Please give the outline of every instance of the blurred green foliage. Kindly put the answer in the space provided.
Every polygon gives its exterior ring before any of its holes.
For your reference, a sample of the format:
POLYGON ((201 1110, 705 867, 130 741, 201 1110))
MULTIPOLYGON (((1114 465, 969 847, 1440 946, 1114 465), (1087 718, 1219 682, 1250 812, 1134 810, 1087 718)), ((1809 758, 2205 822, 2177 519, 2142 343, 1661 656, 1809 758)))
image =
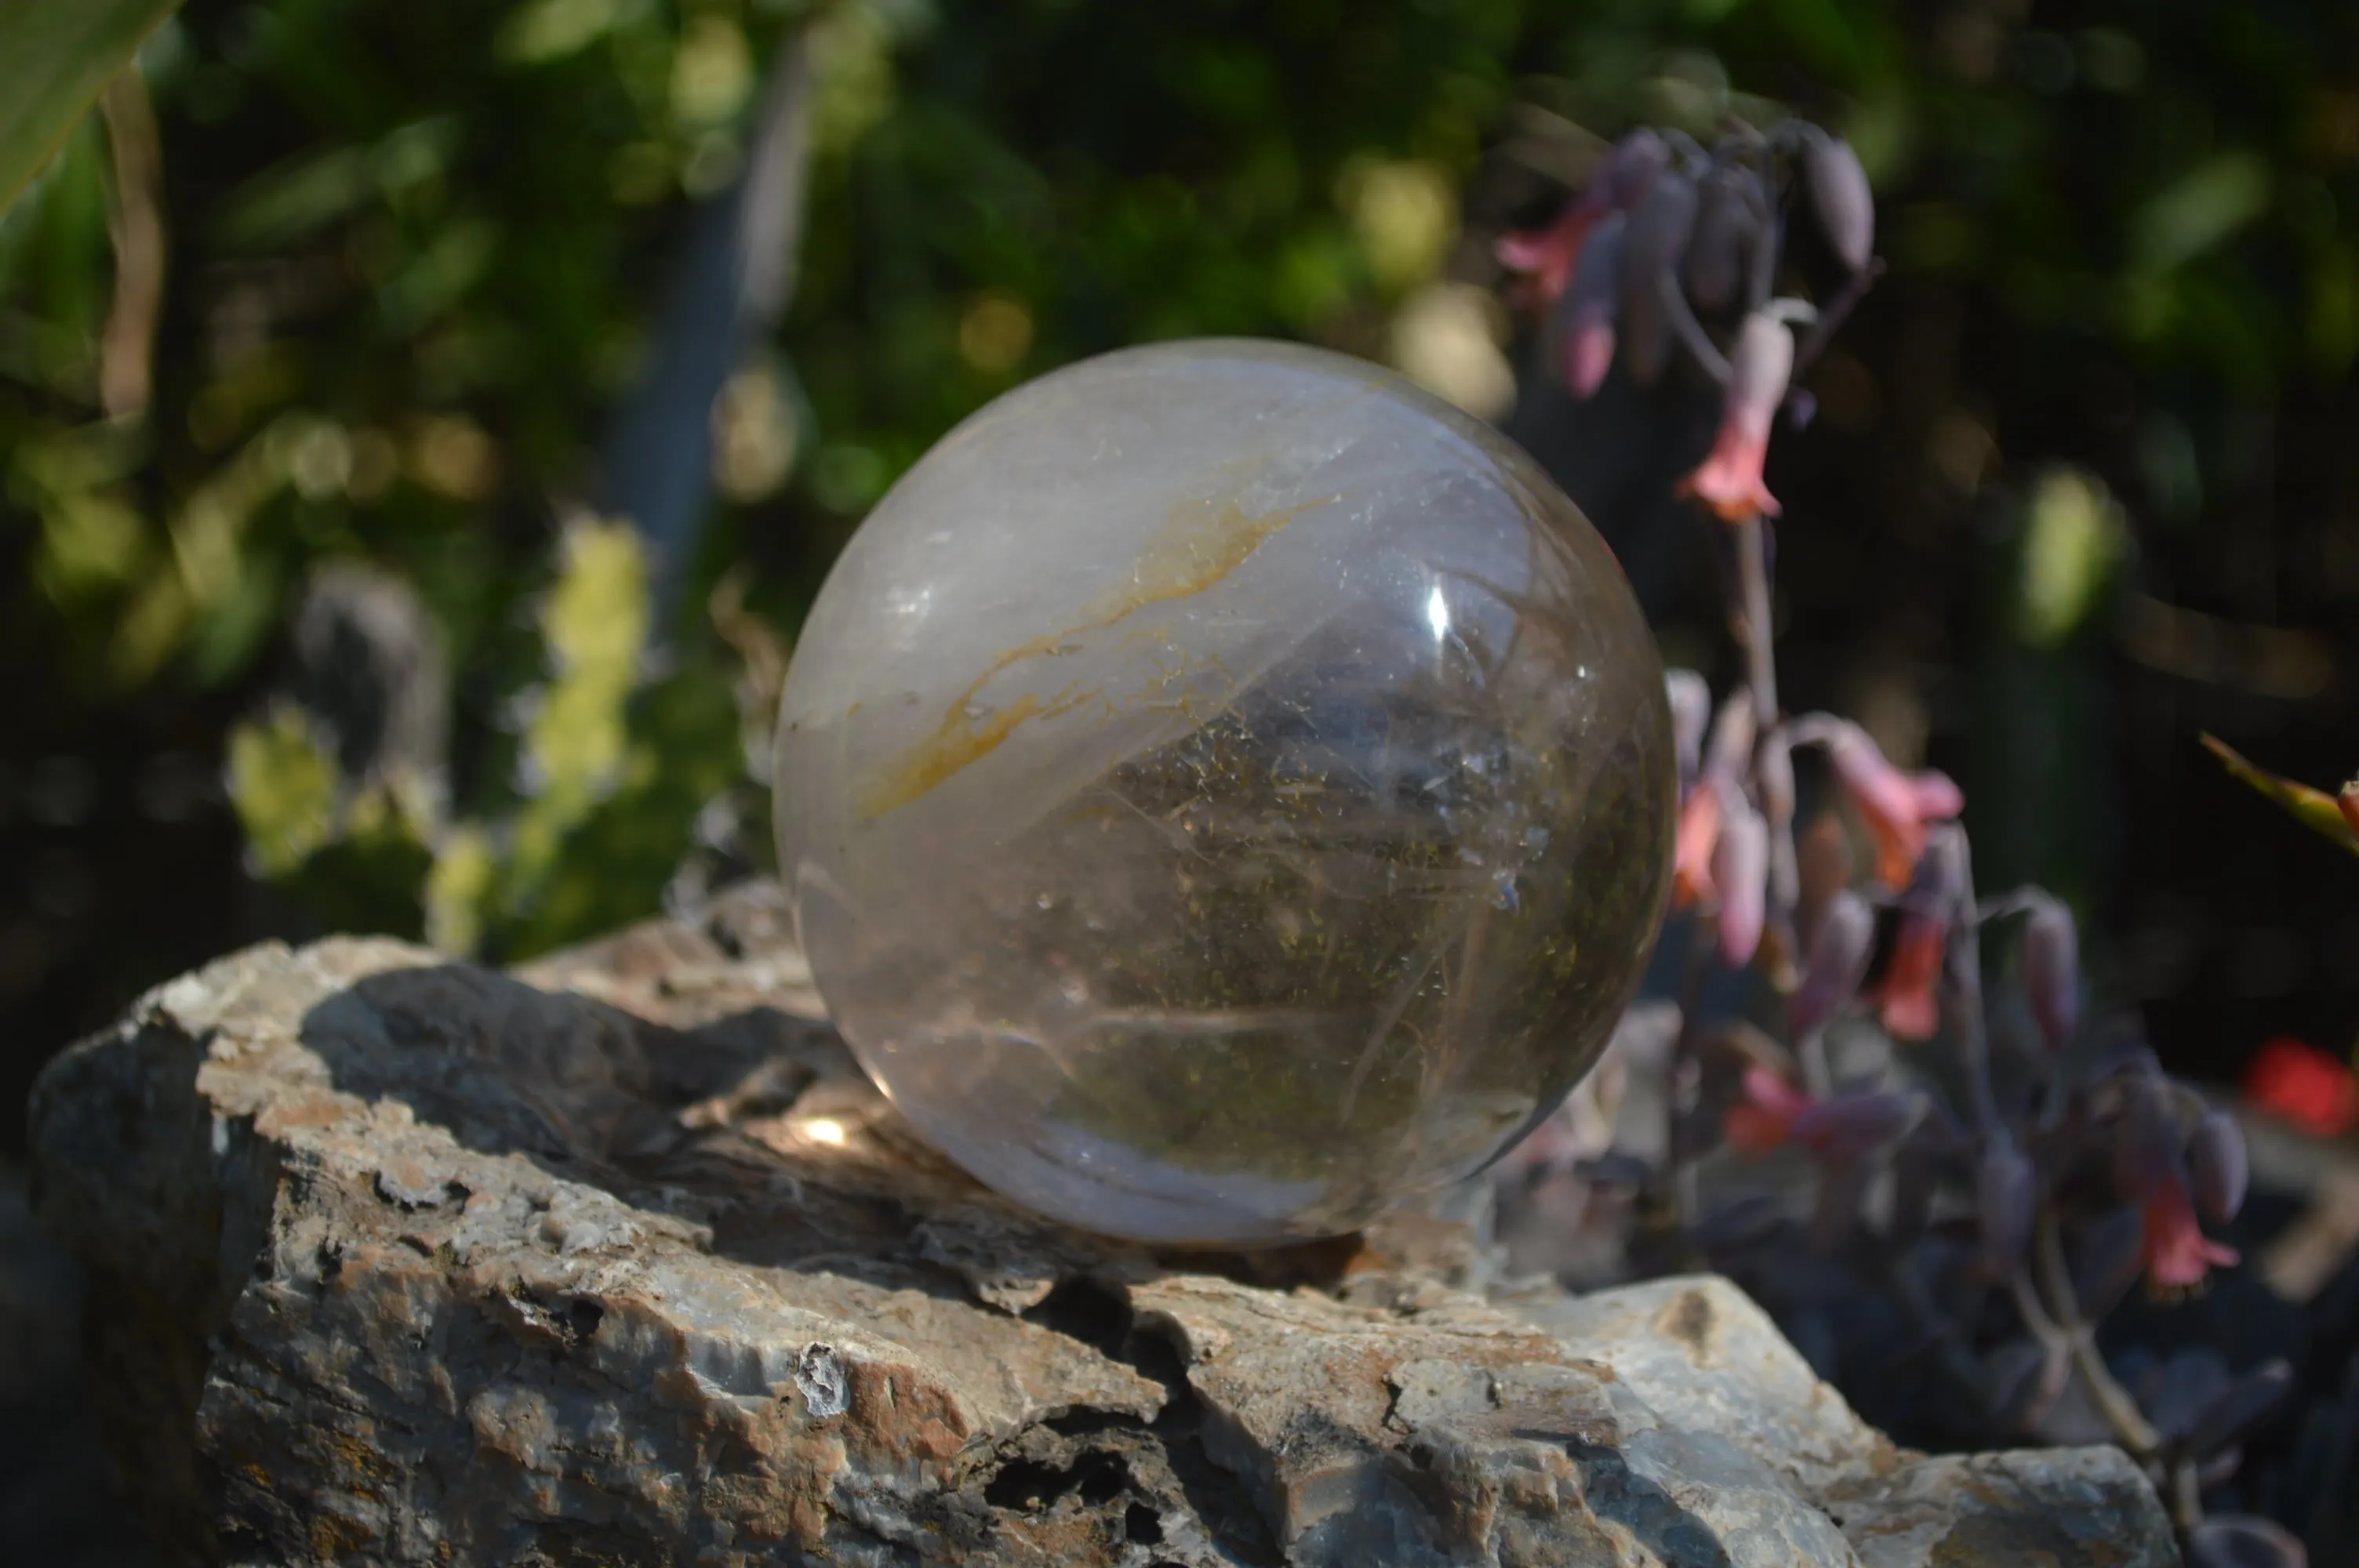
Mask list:
MULTIPOLYGON (((2028 7, 2006 0, 1904 7, 1870 1, 1207 0, 1174 7, 1043 0, 962 7, 897 0, 194 0, 146 46, 130 111, 84 120, 0 228, 0 560, 18 561, 5 644, 100 713, 158 691, 252 693, 256 715, 225 749, 255 869, 342 923, 430 932, 451 946, 512 957, 653 908, 727 804, 757 861, 763 708, 777 683, 760 626, 789 631, 857 517, 950 425, 1008 385, 1074 357, 1143 340, 1210 332, 1289 335, 1395 362, 1471 405, 1495 404, 1508 383, 1487 243, 1501 225, 1543 217, 1603 134, 1638 119, 1709 130, 1731 108, 1767 122, 1788 102, 1854 139, 1879 187, 1890 291, 1957 287, 2027 384, 2094 351, 2121 357, 2159 390, 2138 412, 2136 512, 2164 524, 2200 520, 2240 470, 2235 401, 2346 375, 2359 341, 2359 87, 2353 16, 2326 5, 2028 7), (737 176, 781 38, 807 27, 818 86, 815 161, 796 294, 785 323, 714 405, 714 516, 685 576, 692 606, 734 563, 752 613, 665 624, 626 530, 590 522, 613 410, 641 365, 690 212, 737 176), (448 802, 340 776, 301 713, 266 702, 274 635, 315 562, 369 560, 418 586, 457 675, 448 802)), ((2104 495, 2049 490, 2032 504, 2010 581, 2027 645, 2060 647, 2091 614, 2125 547, 2104 495)))

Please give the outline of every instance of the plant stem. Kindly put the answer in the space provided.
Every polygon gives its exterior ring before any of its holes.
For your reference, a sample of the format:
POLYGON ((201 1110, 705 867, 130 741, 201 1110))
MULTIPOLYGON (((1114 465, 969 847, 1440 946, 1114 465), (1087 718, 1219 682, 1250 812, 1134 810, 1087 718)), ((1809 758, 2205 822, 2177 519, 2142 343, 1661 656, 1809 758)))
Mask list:
POLYGON ((2160 1457, 2161 1438, 2139 1409, 2135 1399, 2114 1379, 2095 1345, 2093 1327, 2082 1319, 2063 1252, 2060 1228, 2052 1207, 2043 1203, 2037 1218, 2034 1241, 2034 1262, 2053 1318, 2051 1326, 2064 1334, 2067 1348, 2090 1394, 2092 1404, 2115 1433, 2118 1443, 2143 1465, 2154 1463, 2160 1457))
POLYGON ((1758 726, 1765 734, 1776 725, 1778 712, 1766 530, 1757 514, 1736 525, 1739 582, 1738 602, 1733 607, 1736 635, 1746 654, 1747 677, 1758 726))
MULTIPOLYGON (((1737 600, 1731 608, 1732 631, 1745 651, 1747 681, 1757 730, 1755 757, 1756 781, 1765 749, 1788 745, 1777 732, 1779 711, 1766 525, 1757 513, 1736 525, 1737 600)), ((1799 883, 1790 788, 1773 790, 1756 787, 1754 793, 1766 808, 1770 844, 1769 886, 1776 895, 1769 900, 1768 921, 1775 933, 1773 982, 1781 991, 1791 988, 1797 957, 1792 903, 1799 883)), ((1790 786, 1790 763, 1782 749, 1776 759, 1790 786)))
POLYGON ((1669 1204, 1681 1244, 1695 1220, 1693 1152, 1690 1147, 1693 1108, 1681 1103, 1690 1090, 1698 1014, 1703 989, 1711 972, 1714 946, 1708 923, 1700 920, 1693 930, 1681 985, 1680 1022, 1667 1063, 1664 1086, 1665 1131, 1665 1160, 1670 1181, 1669 1204))

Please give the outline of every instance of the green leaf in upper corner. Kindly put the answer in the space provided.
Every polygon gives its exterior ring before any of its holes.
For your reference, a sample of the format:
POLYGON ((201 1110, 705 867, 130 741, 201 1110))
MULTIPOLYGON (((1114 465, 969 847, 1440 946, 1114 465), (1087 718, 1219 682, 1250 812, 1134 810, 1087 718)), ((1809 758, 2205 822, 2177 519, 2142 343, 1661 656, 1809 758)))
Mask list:
POLYGON ((43 167, 69 130, 94 103, 114 75, 130 61, 144 38, 177 7, 178 0, 9 0, 0 7, 0 208, 12 201, 43 167))
POLYGON ((2275 800, 2299 821, 2349 850, 2359 854, 2359 780, 2344 785, 2339 795, 2277 775, 2259 768, 2213 736, 2203 734, 2201 742, 2220 759, 2233 775, 2275 800))

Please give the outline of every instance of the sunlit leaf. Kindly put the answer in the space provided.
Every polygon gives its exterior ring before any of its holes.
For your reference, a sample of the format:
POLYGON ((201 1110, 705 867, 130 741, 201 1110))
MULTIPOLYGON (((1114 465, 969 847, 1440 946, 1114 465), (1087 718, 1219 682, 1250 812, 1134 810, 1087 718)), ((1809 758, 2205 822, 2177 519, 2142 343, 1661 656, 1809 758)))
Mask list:
POLYGON ((2132 222, 2130 259, 2134 267, 2153 272, 2169 271, 2229 237, 2260 214, 2267 206, 2271 189, 2271 169, 2262 158, 2250 153, 2224 151, 2187 170, 2146 202, 2132 222))
POLYGON ((2346 785, 2341 796, 2264 771, 2211 734, 2201 736, 2202 743, 2218 757, 2234 776, 2275 800, 2305 825, 2354 853, 2359 853, 2359 786, 2346 785))
POLYGON ((647 560, 636 533, 625 523, 582 519, 566 529, 560 575, 542 605, 540 622, 552 677, 532 696, 522 751, 520 787, 527 797, 512 826, 513 897, 528 904, 559 859, 565 837, 620 782, 627 750, 626 706, 637 678, 650 624, 647 560))
POLYGON ((581 50, 645 7, 635 0, 533 0, 514 12, 500 32, 496 48, 502 57, 521 64, 535 64, 560 59, 581 50))
POLYGON ((129 62, 142 40, 175 9, 179 0, 15 0, 5 7, 5 49, 0 49, 0 207, 13 201, 48 160, 70 129, 93 103, 110 79, 129 62))
POLYGON ((288 875, 328 841, 332 831, 339 780, 337 763, 298 709, 280 707, 259 721, 243 721, 233 728, 228 741, 228 792, 245 836, 254 870, 266 879, 288 875))
POLYGON ((484 937, 485 907, 498 875, 498 861, 489 835, 481 827, 470 824, 454 829, 444 838, 425 881, 424 893, 427 940, 440 949, 463 957, 478 952, 484 937))
POLYGON ((2085 620, 2110 578, 2124 530, 2120 509, 2101 482, 2077 470, 2057 469, 2041 479, 2031 499, 2022 552, 2017 618, 2023 636, 2035 646, 2054 647, 2063 643, 2085 620))

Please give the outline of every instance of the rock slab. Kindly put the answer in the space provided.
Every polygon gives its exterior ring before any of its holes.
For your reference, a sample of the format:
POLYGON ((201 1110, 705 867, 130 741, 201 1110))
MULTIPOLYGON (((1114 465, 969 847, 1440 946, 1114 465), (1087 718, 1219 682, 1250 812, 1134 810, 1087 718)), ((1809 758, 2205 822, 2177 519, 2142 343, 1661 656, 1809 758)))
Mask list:
POLYGON ((1454 1565, 1700 1568, 2042 1564, 2163 1568, 2178 1557, 2145 1478, 2113 1449, 1932 1458, 1899 1452, 1859 1419, 1725 1281, 1681 1278, 1576 1298, 1542 1285, 1484 1289, 1484 1253, 1462 1226, 1403 1213, 1346 1241, 1250 1256, 1160 1255, 1058 1227, 989 1195, 919 1144, 829 1032, 772 890, 729 896, 696 924, 658 923, 510 976, 381 940, 252 948, 156 990, 118 1026, 54 1062, 33 1099, 36 1212, 87 1273, 86 1327, 109 1444, 129 1496, 174 1559, 190 1564, 499 1564, 1454 1565))

